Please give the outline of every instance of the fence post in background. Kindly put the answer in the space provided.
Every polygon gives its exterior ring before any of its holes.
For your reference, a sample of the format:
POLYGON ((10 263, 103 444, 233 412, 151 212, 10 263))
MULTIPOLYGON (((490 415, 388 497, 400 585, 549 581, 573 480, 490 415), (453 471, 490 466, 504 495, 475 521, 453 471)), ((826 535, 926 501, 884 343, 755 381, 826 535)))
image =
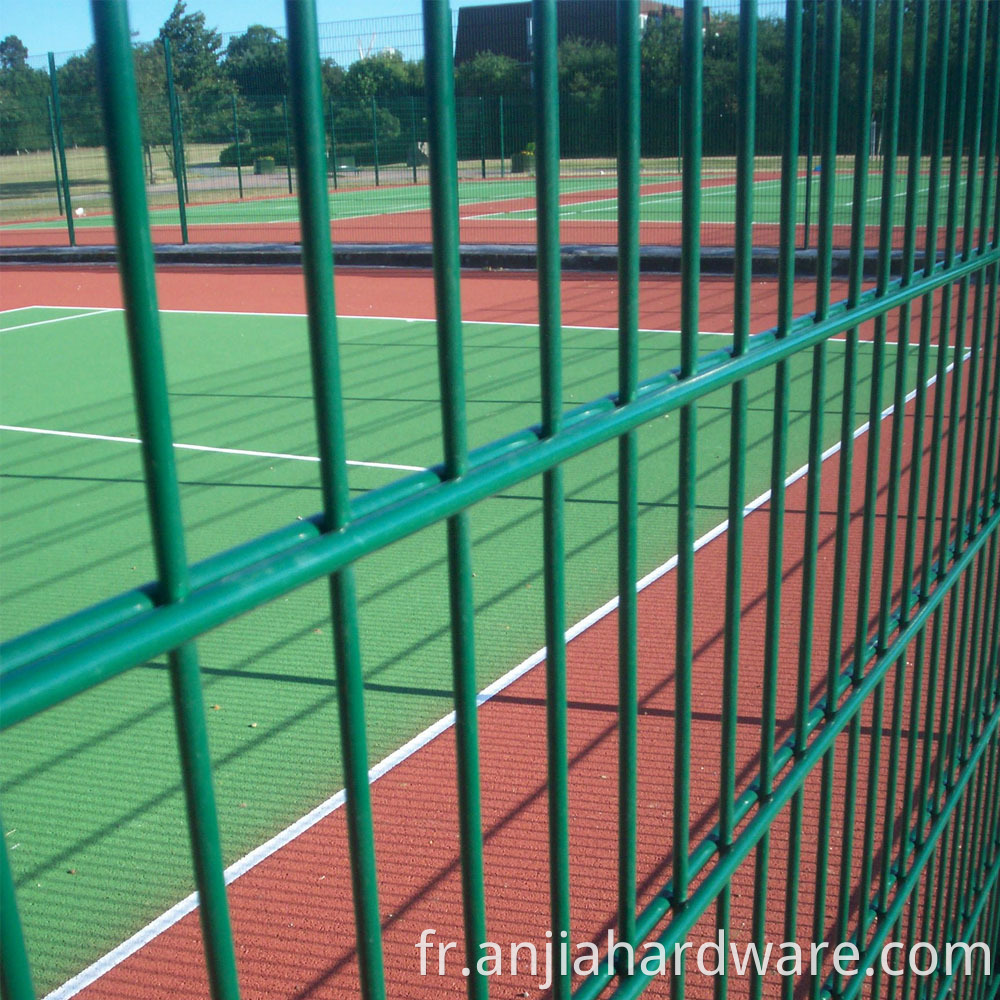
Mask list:
POLYGON ((181 177, 183 182, 184 200, 186 205, 190 201, 187 172, 186 171, 186 157, 184 147, 184 138, 182 112, 182 108, 179 97, 176 101, 177 124, 179 140, 180 164, 181 177))
POLYGON ((48 57, 51 91, 51 103, 53 111, 55 124, 55 133, 57 141, 63 188, 63 201, 67 222, 68 237, 70 245, 76 245, 72 205, 70 195, 70 186, 68 174, 62 125, 57 76, 53 52, 49 52, 48 57))
POLYGON ((293 193, 293 187, 291 167, 291 150, 290 141, 287 96, 283 95, 282 100, 285 143, 286 159, 286 168, 288 191, 289 195, 293 193))
POLYGON ((486 154, 485 131, 485 121, 484 100, 481 95, 479 98, 479 121, 481 172, 482 179, 486 179, 486 154))
POLYGON ((330 136, 331 148, 330 155, 334 190, 338 190, 338 170, 336 146, 335 121, 334 103, 331 97, 330 104, 330 136))
POLYGON ((810 19, 810 76, 809 97, 805 130, 807 147, 804 217, 804 228, 803 249, 809 249, 811 212, 813 160, 813 141, 816 83, 817 79, 817 34, 818 0, 812 0, 810 19))
POLYGON ((412 149, 412 180, 415 185, 418 179, 417 175, 418 137, 416 124, 415 99, 411 94, 410 101, 411 133, 412 149))
POLYGON ((51 97, 47 94, 46 98, 49 126, 56 190, 59 216, 63 214, 63 206, 60 175, 59 169, 57 143, 51 97))
POLYGON ((232 94, 232 108, 234 140, 236 152, 236 160, 239 194, 240 199, 243 199, 244 195, 242 175, 241 148, 239 134, 236 93, 232 94))
POLYGON ((182 244, 188 244, 188 238, 184 186, 181 163, 182 159, 181 143, 178 126, 178 111, 173 79, 171 51, 169 39, 165 36, 162 40, 164 52, 168 102, 168 110, 170 121, 173 156, 173 167, 176 186, 182 244))
POLYGON ((371 98, 372 116, 373 142, 374 175, 375 185, 377 188, 380 184, 379 161, 378 136, 377 121, 377 109, 375 96, 371 98))
POLYGON ((677 171, 679 175, 682 171, 683 149, 683 141, 682 118, 683 110, 682 89, 678 86, 677 95, 677 112, 676 116, 677 136, 677 171))
POLYGON ((499 142, 500 170, 501 179, 505 177, 505 153, 503 95, 499 95, 498 100, 499 142))

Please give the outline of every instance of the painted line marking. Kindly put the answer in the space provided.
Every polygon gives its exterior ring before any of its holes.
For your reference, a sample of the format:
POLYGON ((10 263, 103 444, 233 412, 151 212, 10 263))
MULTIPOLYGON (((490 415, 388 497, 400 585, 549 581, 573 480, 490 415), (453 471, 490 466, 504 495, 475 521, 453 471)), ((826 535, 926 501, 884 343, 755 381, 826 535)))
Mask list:
MULTIPOLYGON (((280 318, 307 319, 307 313, 224 310, 203 310, 160 308, 159 313, 172 315, 276 317, 280 318)), ((384 322, 427 323, 436 323, 436 317, 415 317, 350 314, 338 314, 338 319, 384 322)), ((473 319, 462 319, 463 324, 496 327, 510 327, 538 330, 538 323, 473 319)), ((602 332, 617 333, 619 327, 584 325, 562 324, 561 329, 567 331, 602 332)), ((644 334, 666 334, 679 336, 681 331, 674 329, 644 328, 640 327, 637 332, 644 334)), ((733 338, 733 332, 698 330, 698 336, 709 337, 733 338)), ((75 309, 80 307, 58 305, 38 306, 22 306, 13 311, 32 309, 75 309)), ((91 307, 97 312, 123 312, 122 307, 91 307)), ((827 344, 846 343, 846 335, 836 335, 828 339, 827 344)), ((859 338, 857 344, 862 345, 872 345, 876 342, 870 338, 859 338)), ((885 346, 898 346, 898 341, 886 338, 883 342, 885 346)), ((919 341, 909 341, 909 347, 919 347, 919 341)), ((930 344, 931 348, 935 350, 942 345, 930 344)), ((950 349, 955 345, 948 344, 945 348, 950 349)))
MULTIPOLYGON (((69 316, 57 317, 45 320, 30 322, 8 327, 0 327, 0 333, 6 333, 37 326, 73 320, 120 310, 109 308, 99 308, 88 312, 84 312, 69 316)), ((33 307, 23 307, 26 308, 35 308, 33 307)))
MULTIPOLYGON (((198 904, 198 892, 193 892, 47 996, 42 1000, 69 1000, 196 909, 198 904)), ((345 804, 347 792, 341 789, 302 817, 225 869, 225 884, 230 884, 345 804)), ((452 711, 428 727, 370 769, 368 773, 369 785, 378 780, 454 725, 456 714, 452 711)), ((545 660, 546 650, 544 646, 478 693, 477 707, 483 705, 545 660)), ((620 599, 617 595, 566 630, 564 640, 568 643, 618 608, 620 599)), ((675 568, 679 558, 675 555, 636 582, 636 591, 640 592, 675 568)), ((696 540, 693 551, 699 550, 729 530, 728 517, 696 540)), ((772 496, 770 488, 743 507, 744 518, 767 503, 772 496)), ((786 489, 807 475, 808 462, 785 478, 786 489)), ((837 441, 822 453, 821 462, 825 462, 841 450, 843 442, 837 441)), ((853 431, 852 439, 856 440, 870 430, 870 421, 866 421, 853 431)), ((894 403, 880 413, 880 424, 894 412, 894 403)), ((904 398, 904 405, 913 400, 918 392, 915 388, 904 398)), ((924 384, 928 389, 938 379, 935 373, 924 384)), ((946 375, 954 369, 953 361, 945 370, 946 375)), ((972 352, 967 352, 962 360, 967 360, 972 352)))
MULTIPOLYGON (((175 442, 174 449, 192 451, 317 463, 321 459, 317 456, 309 456, 285 453, 230 448, 175 442)), ((0 424, 0 431, 5 431, 118 443, 124 443, 137 445, 142 443, 141 439, 133 437, 117 436, 0 424)), ((422 472, 427 471, 427 467, 392 463, 351 460, 346 460, 346 464, 352 466, 393 470, 422 472)))

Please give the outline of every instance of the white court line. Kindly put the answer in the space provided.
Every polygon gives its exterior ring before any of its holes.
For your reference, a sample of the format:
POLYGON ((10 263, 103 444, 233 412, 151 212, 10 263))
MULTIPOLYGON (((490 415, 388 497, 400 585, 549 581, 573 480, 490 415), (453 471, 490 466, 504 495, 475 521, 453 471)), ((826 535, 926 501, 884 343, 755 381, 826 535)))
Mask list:
MULTIPOLYGON (((165 314, 205 316, 246 316, 267 318, 271 317, 301 319, 307 318, 307 313, 222 310, 202 310, 161 308, 159 312, 165 314)), ((338 319, 349 320, 367 320, 380 322, 435 323, 436 317, 411 317, 362 314, 338 314, 338 319)), ((462 319, 463 324, 484 326, 538 329, 537 323, 472 319, 462 319)), ((562 324, 561 329, 567 331, 601 332, 618 333, 618 327, 562 324)), ((637 332, 643 334, 659 334, 680 335, 680 330, 652 328, 639 328, 637 332)), ((733 338, 733 332, 698 330, 698 337, 712 337, 733 338)), ((36 308, 71 309, 80 307, 55 306, 32 306, 18 307, 19 310, 36 308)), ((828 339, 827 344, 846 343, 846 335, 837 335, 828 339)), ((858 345, 871 345, 876 342, 870 338, 858 338, 858 345)), ((123 311, 121 307, 95 308, 99 312, 123 311)), ((887 346, 896 346, 898 341, 886 339, 882 342, 887 346)), ((919 347, 919 341, 910 341, 910 347, 919 347)), ((931 349, 936 349, 941 345, 931 344, 931 349)))
MULTIPOLYGON (((46 996, 43 1000, 69 1000, 196 909, 198 904, 198 892, 193 892, 82 971, 46 996)), ((321 804, 226 869, 224 874, 226 885, 230 884, 341 807, 346 802, 346 791, 342 789, 321 804)), ((456 716, 453 710, 368 770, 369 785, 379 779, 454 725, 456 716)), ((477 707, 487 702, 545 660, 547 647, 543 647, 478 693, 477 707)), ((565 631, 565 642, 569 642, 619 607, 619 597, 615 596, 565 631)), ((636 582, 636 591, 640 592, 675 568, 679 558, 675 555, 636 582)), ((728 530, 729 521, 725 519, 693 543, 697 552, 728 530)), ((743 508, 744 518, 770 500, 772 492, 768 489, 743 508)), ((787 477, 784 484, 786 489, 806 475, 809 469, 807 463, 787 477)), ((838 441, 823 452, 821 462, 825 461, 840 451, 843 442, 838 441)), ((852 439, 857 439, 869 430, 871 422, 867 421, 853 431, 852 439)), ((894 412, 894 405, 890 405, 880 414, 880 423, 894 412)), ((917 395, 915 388, 903 400, 907 404, 917 395)), ((925 388, 936 382, 936 373, 926 381, 925 388)), ((955 367, 952 362, 945 370, 946 375, 955 367)))
MULTIPOLYGON (((292 454, 230 448, 174 442, 173 448, 183 450, 307 462, 319 463, 320 457, 292 454)), ((141 438, 117 436, 0 424, 0 431, 5 431, 119 443, 142 444, 141 438)), ((427 467, 401 464, 351 460, 346 460, 347 465, 362 467, 406 471, 425 472, 427 467)))
POLYGON ((73 320, 102 314, 118 310, 111 308, 100 308, 70 316, 57 317, 49 319, 21 324, 9 327, 0 328, 0 333, 6 333, 31 327, 73 320))

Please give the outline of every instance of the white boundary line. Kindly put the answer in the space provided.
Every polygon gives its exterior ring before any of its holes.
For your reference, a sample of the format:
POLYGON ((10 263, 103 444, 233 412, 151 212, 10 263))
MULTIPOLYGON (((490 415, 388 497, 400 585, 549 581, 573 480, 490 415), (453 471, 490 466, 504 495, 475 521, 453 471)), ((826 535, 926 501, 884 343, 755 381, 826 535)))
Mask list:
MULTIPOLYGON (((204 310, 160 308, 159 313, 172 315, 269 317, 307 319, 307 313, 224 310, 204 310)), ((383 322, 436 323, 436 317, 412 317, 360 314, 338 314, 338 319, 351 320, 367 320, 383 322)), ((467 325, 537 329, 538 323, 473 319, 466 318, 462 322, 467 325)), ((616 333, 619 327, 575 324, 562 324, 561 330, 616 333)), ((78 309, 82 307, 56 305, 30 305, 7 311, 20 311, 28 309, 78 309)), ((639 328, 637 332, 645 334, 681 334, 678 329, 639 328)), ((733 332, 704 330, 698 332, 698 336, 733 338, 733 332)), ((829 337, 827 343, 846 343, 846 336, 829 337)), ((98 312, 123 311, 121 307, 92 308, 98 312)), ((874 340, 861 338, 857 342, 862 345, 874 344, 874 340)), ((887 346, 895 346, 897 341, 887 339, 883 342, 887 346)), ((912 341, 909 346, 918 347, 920 341, 912 341)), ((931 348, 939 346, 932 343, 931 348)))
MULTIPOLYGON (((320 457, 292 454, 230 448, 173 442, 174 449, 253 457, 279 459, 315 463, 320 462, 320 457)), ((131 437, 117 436, 0 424, 0 431, 4 431, 118 443, 141 444, 141 439, 131 437)), ((426 471, 426 467, 400 464, 352 460, 346 460, 346 464, 352 466, 416 472, 426 471)))
MULTIPOLYGON (((199 893, 193 892, 123 942, 46 996, 43 1000, 69 1000, 197 908, 199 893)), ((226 885, 230 884, 341 807, 346 802, 346 791, 342 789, 305 815, 228 867, 224 874, 226 885)), ((379 779, 454 725, 456 714, 452 711, 425 729, 368 771, 369 785, 379 779)), ((547 647, 543 647, 478 693, 477 707, 487 702, 545 660, 547 647)), ((619 599, 617 595, 566 630, 564 639, 567 643, 618 608, 619 599)), ((679 558, 675 555, 636 582, 636 591, 640 592, 675 568, 679 558)), ((728 529, 729 521, 725 519, 694 542, 694 550, 698 551, 723 534, 728 529)), ((770 500, 771 492, 769 488, 743 508, 744 519, 770 500)), ((788 476, 784 484, 786 489, 807 475, 807 463, 788 476)), ((823 463, 841 450, 842 441, 838 441, 824 451, 820 459, 823 463)), ((853 431, 852 439, 856 440, 870 429, 870 421, 866 421, 853 431)), ((880 413, 880 424, 895 411, 893 404, 880 413)), ((903 400, 906 405, 917 395, 914 388, 903 400)), ((937 379, 936 373, 924 383, 929 388, 937 379)), ((946 375, 955 367, 952 361, 945 370, 946 375)), ((963 361, 972 355, 966 352, 963 361)))
MULTIPOLYGON (((31 322, 8 327, 4 327, 0 328, 0 334, 4 334, 22 329, 55 323, 62 322, 104 314, 118 310, 111 308, 100 308, 85 312, 80 312, 75 315, 56 317, 50 319, 31 322)), ((66 308, 64 307, 36 307, 39 308, 66 308)), ((35 307, 22 307, 25 308, 37 308, 35 307)))

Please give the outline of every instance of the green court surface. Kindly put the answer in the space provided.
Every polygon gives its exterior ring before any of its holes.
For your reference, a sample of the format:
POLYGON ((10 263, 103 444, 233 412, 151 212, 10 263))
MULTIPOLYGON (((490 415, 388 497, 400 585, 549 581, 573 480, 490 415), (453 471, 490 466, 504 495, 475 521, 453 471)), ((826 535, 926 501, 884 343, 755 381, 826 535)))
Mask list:
MULTIPOLYGON (((535 221, 533 178, 512 178, 464 182, 458 186, 464 219, 503 221, 535 221), (530 200, 530 206, 505 204, 530 200)), ((332 220, 363 219, 429 209, 429 190, 426 184, 349 188, 330 193, 330 211, 332 220)), ((189 225, 269 225, 297 223, 298 207, 296 196, 287 196, 188 204, 185 214, 189 225)), ((606 176, 571 177, 560 180, 561 194, 574 196, 561 204, 560 217, 563 221, 614 222, 617 218, 616 179, 610 169, 606 176), (582 199, 577 196, 588 193, 594 197, 582 199)), ((664 184, 676 185, 677 175, 644 177, 643 185, 661 188, 643 193, 640 199, 640 220, 645 223, 679 223, 681 219, 681 190, 662 191, 664 184)), ((734 225, 736 188, 731 180, 707 180, 701 191, 703 221, 734 225)), ((780 218, 780 180, 765 175, 754 183, 754 223, 775 226, 780 218)), ((842 171, 836 176, 834 223, 850 225, 853 204, 853 175, 842 171)), ((878 225, 881 208, 881 175, 873 173, 868 182, 866 225, 878 225)), ((905 174, 898 176, 893 201, 893 225, 903 226, 907 191, 905 174)), ((152 225, 179 225, 179 213, 175 207, 152 209, 152 225)), ((74 225, 83 228, 108 226, 111 217, 103 212, 74 219, 74 225)), ((8 229, 45 229, 65 227, 64 219, 17 223, 8 229)), ((917 194, 917 219, 927 219, 927 178, 922 176, 917 194)), ((797 211, 800 224, 805 218, 806 177, 798 177, 797 211)), ((819 207, 820 174, 813 174, 811 218, 815 222, 819 207)), ((944 225, 947 202, 946 195, 939 200, 939 222, 944 225)), ((965 189, 964 177, 959 185, 960 211, 965 189)))
MULTIPOLYGON (((363 218, 404 212, 429 210, 429 189, 427 183, 411 184, 398 183, 379 187, 343 187, 330 193, 331 219, 363 218)), ((238 200, 234 192, 218 191, 216 197, 233 199, 207 203, 191 203, 186 206, 186 217, 189 225, 270 224, 296 222, 298 218, 298 201, 295 195, 238 200)), ((523 176, 481 181, 466 181, 458 186, 461 204, 493 203, 506 200, 535 199, 534 177, 523 176)), ((560 186, 564 192, 614 190, 615 176, 562 179, 560 186)), ((152 208, 150 221, 154 225, 179 225, 179 212, 174 208, 152 208)), ((39 229, 66 227, 63 218, 13 224, 10 228, 39 229)), ((83 227, 108 226, 111 217, 106 213, 75 218, 74 225, 83 227)))
MULTIPOLYGON (((144 665, 2 734, 4 820, 37 984, 50 990, 182 898, 193 889, 165 662, 144 665)), ((0 420, 3 631, 7 638, 153 578, 153 570, 121 312, 32 308, 0 314, 0 420)), ((166 313, 162 316, 176 442, 209 450, 176 450, 190 558, 197 560, 319 511, 320 503, 305 319, 298 316, 166 313)), ((199 643, 226 862, 232 863, 341 788, 327 589, 317 583, 218 629, 199 643)), ((370 759, 373 765, 451 710, 445 531, 437 525, 363 561, 358 570, 370 759)), ((408 473, 441 460, 435 328, 427 321, 344 317, 340 325, 348 450, 351 486, 358 495, 408 473)), ((540 482, 535 481, 472 508, 478 684, 485 687, 543 644, 540 482)), ((470 444, 474 447, 536 422, 539 416, 538 334, 532 326, 467 323, 465 329, 470 444)), ((616 447, 612 443, 566 466, 567 621, 576 622, 616 594, 616 447)), ((671 415, 640 429, 640 573, 644 575, 674 554, 678 418, 671 415)), ((728 391, 698 406, 698 534, 724 521, 727 502, 730 404, 728 391)), ((616 385, 617 332, 569 328, 564 334, 566 405, 598 398, 616 385)), ((749 381, 748 502, 768 488, 773 373, 749 381)), ((805 459, 810 411, 811 351, 792 359, 790 472, 805 459)), ((641 374, 647 377, 679 363, 679 337, 673 332, 641 333, 641 374)), ((843 342, 828 347, 826 444, 838 440, 843 342)), ((856 427, 866 420, 871 344, 861 344, 856 427)), ((705 352, 727 345, 729 336, 707 333, 701 338, 705 352)), ((890 401, 895 350, 886 363, 884 406, 890 401)), ((747 573, 763 573, 763 554, 747 557, 747 573)))

